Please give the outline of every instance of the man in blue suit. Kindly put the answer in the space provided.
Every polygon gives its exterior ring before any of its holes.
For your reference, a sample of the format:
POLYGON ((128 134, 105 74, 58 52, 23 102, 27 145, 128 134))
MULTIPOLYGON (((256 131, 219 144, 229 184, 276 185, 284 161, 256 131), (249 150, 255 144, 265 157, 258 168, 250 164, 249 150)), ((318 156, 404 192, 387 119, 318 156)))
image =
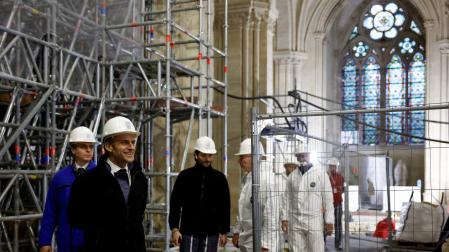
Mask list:
POLYGON ((92 161, 94 148, 96 140, 91 130, 85 127, 77 127, 71 131, 69 138, 70 147, 74 162, 56 173, 51 182, 47 195, 45 207, 40 229, 39 242, 40 252, 52 252, 52 246, 51 246, 53 234, 56 229, 56 237, 58 252, 80 252, 84 244, 82 231, 70 226, 68 221, 67 208, 72 184, 76 177, 95 167, 95 163, 92 161))

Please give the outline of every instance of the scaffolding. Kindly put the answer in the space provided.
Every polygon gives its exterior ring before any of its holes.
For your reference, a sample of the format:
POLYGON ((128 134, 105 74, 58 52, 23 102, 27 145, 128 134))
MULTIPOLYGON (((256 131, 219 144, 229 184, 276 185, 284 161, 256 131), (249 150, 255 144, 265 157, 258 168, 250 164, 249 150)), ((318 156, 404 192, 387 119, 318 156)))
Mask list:
MULTIPOLYGON (((173 180, 179 171, 185 168, 191 138, 196 124, 199 135, 212 135, 212 120, 220 120, 222 138, 223 172, 227 173, 226 152, 227 126, 227 1, 157 0, 60 0, 6 0, 0 2, 0 149, 0 251, 37 251, 38 221, 41 217, 49 182, 53 174, 70 162, 68 151, 68 133, 76 126, 87 126, 98 136, 105 121, 112 116, 122 115, 131 119, 141 133, 137 148, 138 157, 147 175, 149 186, 149 196, 144 225, 148 251, 170 251, 170 230, 168 226, 169 200, 173 180), (174 134, 186 135, 182 144, 176 144, 180 137, 174 134), (220 17, 213 16, 215 9, 220 9, 220 17), (214 34, 220 34, 220 41, 214 42, 214 34), (183 157, 174 161, 175 147, 177 155, 183 157)), ((94 155, 96 160, 101 150, 97 149, 94 155)))
MULTIPOLYGON (((401 111, 417 111, 445 113, 449 107, 447 103, 425 105, 413 107, 401 107, 343 110, 333 110, 320 107, 313 99, 318 97, 298 91, 293 91, 288 93, 293 103, 285 108, 275 108, 276 113, 259 113, 255 107, 251 112, 253 164, 252 168, 254 249, 259 250, 264 232, 277 232, 282 235, 280 222, 273 227, 264 227, 263 214, 267 205, 264 195, 281 195, 288 190, 287 177, 284 170, 284 164, 300 163, 295 154, 308 152, 314 168, 324 177, 330 178, 328 162, 331 158, 337 158, 341 164, 339 172, 344 178, 342 237, 341 244, 344 251, 432 251, 447 239, 447 228, 443 229, 447 218, 447 207, 442 199, 423 200, 422 192, 444 195, 447 188, 428 184, 424 187, 422 175, 412 169, 420 168, 424 174, 424 153, 445 149, 448 141, 444 139, 433 139, 426 137, 420 137, 425 142, 421 145, 377 146, 366 146, 344 142, 343 137, 336 140, 325 136, 314 134, 311 128, 326 124, 335 130, 343 118, 347 119, 349 115, 377 114, 401 111), (408 179, 403 179, 404 173, 404 162, 410 166, 408 179), (266 144, 265 157, 259 147, 260 141, 266 144), (271 186, 266 186, 263 181, 271 181, 271 186), (443 145, 438 147, 431 147, 436 143, 443 145)), ((317 193, 324 194, 329 191, 324 189, 312 191, 302 190, 298 181, 294 179, 294 186, 297 194, 317 193)), ((326 211, 325 206, 308 205, 306 200, 300 208, 326 211)), ((319 230, 289 223, 288 230, 299 229, 313 231, 319 230)), ((334 251, 333 236, 323 242, 329 251, 334 251)), ((294 212, 293 207, 287 205, 289 209, 287 219, 292 220, 292 215, 299 219, 301 214, 294 212)), ((282 203, 278 208, 285 208, 286 201, 277 201, 282 203)), ((315 186, 315 182, 310 182, 311 188, 315 186)), ((283 244, 284 248, 288 248, 288 244, 283 244)), ((357 120, 358 125, 364 123, 357 120)), ((419 137, 403 134, 409 137, 419 137)), ((309 247, 305 250, 314 250, 309 247)), ((386 129, 376 128, 381 131, 386 129)))

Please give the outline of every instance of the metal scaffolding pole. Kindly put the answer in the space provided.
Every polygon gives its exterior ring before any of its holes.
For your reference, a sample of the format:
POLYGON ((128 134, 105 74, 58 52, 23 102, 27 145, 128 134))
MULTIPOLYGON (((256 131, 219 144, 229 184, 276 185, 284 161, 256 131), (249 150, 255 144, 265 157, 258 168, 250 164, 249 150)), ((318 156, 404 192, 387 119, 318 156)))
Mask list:
POLYGON ((423 111, 434 110, 449 109, 449 103, 443 103, 441 104, 433 104, 420 106, 406 107, 397 107, 383 108, 361 109, 344 110, 324 111, 314 111, 295 113, 277 113, 261 115, 258 116, 258 119, 269 119, 278 118, 301 117, 309 117, 320 116, 343 115, 357 114, 376 113, 396 112, 407 111, 423 111))
MULTIPOLYGON (((171 163, 171 156, 172 152, 171 145, 171 126, 170 117, 171 113, 170 106, 170 100, 166 98, 166 119, 165 123, 166 131, 165 135, 166 139, 165 162, 166 167, 165 184, 166 193, 165 198, 165 210, 166 208, 165 217, 165 228, 166 232, 165 237, 165 251, 169 251, 170 239, 171 235, 170 228, 168 220, 170 209, 170 203, 171 181, 171 175, 172 170, 171 163)), ((171 11, 170 13, 171 6, 170 1, 166 1, 166 17, 167 21, 165 35, 166 33, 166 56, 165 80, 166 88, 166 96, 169 97, 171 96, 171 78, 170 74, 171 46, 171 11)))
POLYGON ((256 121, 257 113, 257 108, 252 108, 251 111, 252 133, 251 138, 252 168, 252 198, 253 206, 252 210, 253 236, 253 245, 254 251, 261 251, 261 243, 262 221, 262 209, 260 199, 260 195, 261 189, 260 182, 261 178, 260 173, 261 171, 259 163, 261 150, 259 148, 260 135, 259 134, 257 120, 256 121))
POLYGON ((224 2, 224 24, 223 28, 224 32, 224 57, 223 76, 224 74, 223 80, 223 84, 225 85, 223 98, 224 108, 224 128, 223 132, 224 136, 223 140, 224 144, 223 143, 224 163, 224 173, 227 177, 228 171, 228 107, 227 103, 228 89, 227 87, 228 83, 228 30, 228 1, 226 0, 224 2))

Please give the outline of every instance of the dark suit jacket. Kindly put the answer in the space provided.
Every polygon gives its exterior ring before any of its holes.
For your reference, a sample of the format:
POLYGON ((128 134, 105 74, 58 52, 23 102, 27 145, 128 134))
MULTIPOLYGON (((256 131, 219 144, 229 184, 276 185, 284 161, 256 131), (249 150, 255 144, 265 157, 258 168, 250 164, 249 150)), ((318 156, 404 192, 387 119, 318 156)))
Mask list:
POLYGON ((125 201, 119 184, 110 171, 110 166, 106 163, 107 157, 103 156, 95 169, 77 178, 73 184, 69 201, 68 209, 69 221, 71 225, 84 231, 85 247, 85 251, 100 252, 105 251, 112 252, 116 251, 125 252, 141 252, 145 251, 145 246, 143 224, 144 211, 146 206, 147 194, 147 182, 140 166, 129 164, 131 179, 131 184, 127 204, 125 201))
POLYGON ((230 229, 230 195, 227 180, 223 173, 211 167, 206 167, 196 164, 194 167, 181 171, 177 178, 170 199, 170 210, 169 219, 170 229, 179 228, 182 234, 191 235, 211 235, 226 234, 230 229))

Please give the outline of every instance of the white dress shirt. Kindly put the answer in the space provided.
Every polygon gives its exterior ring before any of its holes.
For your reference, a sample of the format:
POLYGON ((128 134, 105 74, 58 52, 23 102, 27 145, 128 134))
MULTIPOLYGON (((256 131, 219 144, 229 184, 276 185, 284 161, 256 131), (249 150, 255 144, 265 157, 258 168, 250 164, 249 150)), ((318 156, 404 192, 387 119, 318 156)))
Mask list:
POLYGON ((80 165, 75 162, 75 170, 82 168, 80 169, 86 169, 89 164, 89 162, 84 165, 80 165))
POLYGON ((125 167, 120 167, 114 163, 113 163, 108 157, 107 162, 111 168, 110 172, 114 177, 115 172, 120 171, 118 170, 125 168, 123 169, 127 169, 126 170, 128 176, 129 186, 131 186, 131 179, 128 167, 127 166, 126 164, 125 167))

